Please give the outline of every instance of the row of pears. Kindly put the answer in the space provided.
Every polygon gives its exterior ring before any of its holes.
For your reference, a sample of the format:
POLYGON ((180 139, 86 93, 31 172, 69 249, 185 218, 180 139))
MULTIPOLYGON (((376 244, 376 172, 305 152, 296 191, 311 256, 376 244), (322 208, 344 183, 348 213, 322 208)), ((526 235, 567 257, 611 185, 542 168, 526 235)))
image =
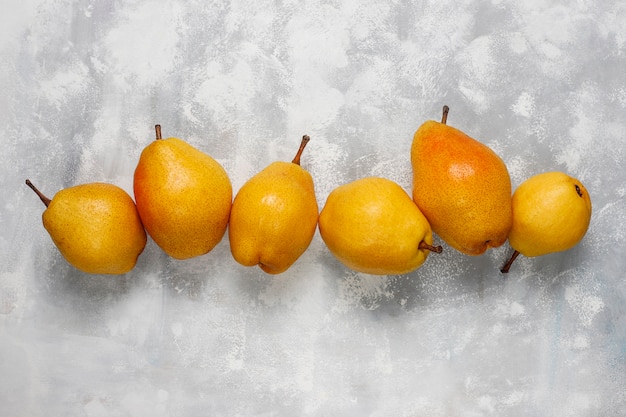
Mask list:
POLYGON ((221 241, 227 231, 232 256, 241 266, 258 266, 268 274, 279 274, 290 268, 308 248, 317 229, 330 252, 348 268, 360 272, 379 275, 410 273, 420 267, 431 252, 440 253, 444 248, 432 244, 434 233, 449 246, 464 254, 477 256, 508 241, 514 252, 501 270, 505 274, 519 254, 531 257, 569 249, 576 245, 586 233, 591 219, 591 199, 582 183, 562 172, 545 172, 529 178, 513 192, 507 165, 493 150, 447 123, 449 108, 444 106, 441 121, 427 120, 415 133, 411 147, 412 197, 394 181, 378 177, 365 177, 342 185, 331 191, 321 211, 316 201, 313 177, 299 163, 310 137, 305 135, 292 162, 275 161, 245 182, 234 198, 229 175, 216 160, 178 138, 162 138, 160 125, 155 125, 156 139, 142 150, 134 173, 133 184, 134 200, 122 189, 112 184, 92 183, 65 188, 49 200, 27 179, 26 184, 35 191, 47 207, 42 216, 44 226, 64 258, 80 271, 97 274, 123 274, 133 269, 147 242, 147 234, 170 257, 182 260, 207 254, 221 241))

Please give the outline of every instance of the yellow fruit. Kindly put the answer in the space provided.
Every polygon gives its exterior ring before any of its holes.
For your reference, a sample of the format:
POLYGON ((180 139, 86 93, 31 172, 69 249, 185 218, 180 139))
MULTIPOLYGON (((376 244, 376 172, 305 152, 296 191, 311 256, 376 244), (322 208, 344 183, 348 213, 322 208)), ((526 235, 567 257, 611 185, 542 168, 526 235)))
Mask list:
POLYGON ((533 257, 567 250, 573 247, 583 238, 587 231, 591 220, 592 206, 589 194, 586 189, 580 181, 562 172, 546 172, 534 176, 523 182, 515 191, 512 198, 513 218, 513 225, 509 235, 509 243, 515 251, 513 256, 502 270, 505 274, 519 253, 528 257, 533 257))
POLYGON ((67 188, 59 191, 50 201, 27 179, 26 184, 35 191, 47 207, 42 216, 43 224, 62 255, 71 265, 84 272, 94 274, 123 274, 132 270, 145 246, 147 238, 133 200, 125 191, 115 185, 103 183, 90 183, 67 188))
POLYGON ((441 247, 432 247, 432 233, 429 223, 406 192, 396 183, 388 179, 373 177, 368 177, 339 186, 330 193, 319 217, 319 228, 322 239, 330 250, 344 265, 353 270, 366 273, 379 275, 408 273, 420 267, 426 259, 430 251, 441 252, 441 247))
POLYGON ((411 159, 413 171, 413 199, 429 222, 433 230, 437 234, 449 245, 461 252, 470 255, 479 255, 485 252, 488 248, 501 246, 506 240, 512 224, 511 193, 511 184, 509 174, 505 163, 493 150, 457 129, 446 125, 448 107, 445 106, 442 122, 426 121, 415 133, 411 149, 411 159))
POLYGON ((300 156, 310 137, 304 136, 299 150, 292 162, 274 162, 247 181, 238 192, 233 202, 229 224, 229 237, 231 253, 236 261, 245 266, 259 266, 262 270, 270 274, 277 274, 286 271, 304 252, 309 246, 315 232, 318 216, 318 207, 315 195, 313 179, 309 173, 300 166, 300 156))
POLYGON ((160 126, 156 125, 157 139, 143 150, 134 174, 134 191, 138 212, 148 233, 164 252, 176 259, 186 259, 209 253, 221 240, 226 231, 232 200, 232 189, 230 180, 224 168, 211 157, 178 138, 161 139, 160 126))

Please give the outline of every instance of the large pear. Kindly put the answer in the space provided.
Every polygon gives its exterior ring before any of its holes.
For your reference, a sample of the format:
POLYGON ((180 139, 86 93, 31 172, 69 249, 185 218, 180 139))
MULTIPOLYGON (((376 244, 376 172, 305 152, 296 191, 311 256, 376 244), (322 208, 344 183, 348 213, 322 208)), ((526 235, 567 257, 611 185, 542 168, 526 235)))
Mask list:
POLYGON ((230 180, 224 168, 210 156, 178 138, 162 139, 160 126, 156 125, 157 138, 143 150, 134 173, 134 192, 137 208, 142 221, 149 235, 164 252, 176 259, 187 259, 208 253, 220 242, 226 231, 232 200, 232 189, 230 180))
POLYGON ((122 189, 112 184, 102 183, 92 183, 79 185, 59 190, 51 200, 41 193, 30 181, 26 179, 26 184, 35 191, 47 208, 42 215, 43 225, 62 255, 71 265, 84 272, 94 274, 123 274, 133 269, 139 256, 145 247, 147 237, 134 203, 131 197, 122 189))
POLYGON ((415 133, 411 149, 411 159, 413 171, 413 199, 428 220, 434 232, 440 236, 447 244, 461 252, 470 255, 479 255, 485 252, 488 248, 501 246, 506 240, 512 225, 511 184, 509 173, 504 162, 493 150, 459 130, 447 125, 448 106, 444 106, 442 122, 426 121, 415 133))
POLYGON ((309 246, 316 230, 318 215, 318 207, 315 195, 314 183, 310 173, 300 166, 300 157, 310 137, 304 135, 298 152, 292 162, 276 161, 249 179, 238 192, 233 202, 229 224, 229 238, 231 253, 236 261, 245 266, 258 266, 268 274, 279 274, 290 268, 309 246))
POLYGON ((434 247, 430 225, 405 190, 398 184, 388 179, 376 177, 366 177, 337 187, 329 195, 319 217, 319 228, 321 237, 332 254, 350 269, 360 272, 377 275, 398 274, 409 273, 422 265, 431 251, 441 252, 441 246, 434 247))

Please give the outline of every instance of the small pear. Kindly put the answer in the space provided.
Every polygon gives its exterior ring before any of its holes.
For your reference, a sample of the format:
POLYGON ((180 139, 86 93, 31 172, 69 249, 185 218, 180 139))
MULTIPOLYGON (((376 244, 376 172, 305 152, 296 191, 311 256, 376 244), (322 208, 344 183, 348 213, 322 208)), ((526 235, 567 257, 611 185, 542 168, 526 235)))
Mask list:
POLYGON ((279 274, 290 268, 309 246, 316 229, 318 216, 318 207, 315 195, 313 179, 309 173, 300 166, 300 157, 310 137, 305 135, 302 139, 300 147, 292 162, 275 161, 247 181, 238 192, 233 202, 228 229, 231 253, 236 261, 245 266, 258 266, 268 274, 279 274))
POLYGON ((319 228, 321 237, 331 252, 347 267, 358 272, 380 275, 409 273, 422 265, 431 251, 441 253, 441 246, 432 246, 432 232, 429 223, 403 188, 391 180, 375 177, 367 177, 337 187, 329 195, 319 217, 319 228))
POLYGON ((515 191, 512 198, 513 218, 513 225, 508 238, 510 246, 514 249, 514 253, 501 270, 502 273, 507 273, 515 259, 521 254, 528 257, 534 257, 567 250, 573 247, 582 240, 588 229, 590 223, 592 211, 592 205, 590 197, 586 189, 580 181, 564 173, 555 171, 542 173, 531 177, 522 183, 515 191))
POLYGON ((94 183, 79 185, 60 190, 52 199, 46 198, 27 178, 26 183, 40 198, 47 208, 42 215, 43 225, 62 255, 71 265, 84 272, 92 274, 124 274, 133 269, 139 256, 145 247, 147 238, 132 198, 123 190, 115 185, 103 183, 94 183))
POLYGON ((509 174, 505 163, 493 150, 457 129, 447 125, 448 106, 444 106, 442 121, 427 121, 419 127, 414 136, 411 149, 411 159, 413 171, 413 199, 430 223, 434 232, 440 236, 446 243, 461 252, 470 255, 480 255, 489 248, 501 246, 506 240, 512 223, 511 196, 511 184, 509 174))
POLYGON ((134 193, 139 214, 148 233, 162 250, 175 259, 187 259, 208 253, 220 242, 226 231, 232 200, 232 189, 230 180, 224 168, 213 158, 178 138, 161 138, 161 125, 155 125, 156 139, 143 150, 134 173, 134 193))

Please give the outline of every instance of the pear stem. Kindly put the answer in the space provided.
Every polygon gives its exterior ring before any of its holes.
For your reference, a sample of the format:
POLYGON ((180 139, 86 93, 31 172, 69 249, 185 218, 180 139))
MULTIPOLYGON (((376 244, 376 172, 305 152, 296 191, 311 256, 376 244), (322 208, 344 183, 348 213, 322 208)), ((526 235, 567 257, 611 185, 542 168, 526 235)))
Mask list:
POLYGON ((48 207, 51 202, 51 200, 40 192, 28 178, 25 182, 27 186, 28 186, 37 194, 46 207, 48 207))
POLYGON ((309 135, 304 135, 302 138, 300 146, 293 160, 292 159, 292 163, 299 165, 300 165, 300 159, 303 151, 310 139, 309 135))
POLYGON ((511 266, 516 259, 520 254, 521 253, 516 250, 515 250, 510 258, 502 268, 501 271, 501 273, 508 273, 511 266))
POLYGON ((447 123, 447 119, 449 111, 449 107, 446 105, 444 105, 443 108, 442 118, 441 122, 442 124, 446 124, 447 123))
POLYGON ((158 124, 156 125, 155 126, 156 140, 160 140, 162 139, 161 126, 158 124))
POLYGON ((430 252, 442 253, 443 249, 442 246, 434 246, 429 244, 424 241, 421 241, 418 246, 418 249, 432 251, 430 252))

